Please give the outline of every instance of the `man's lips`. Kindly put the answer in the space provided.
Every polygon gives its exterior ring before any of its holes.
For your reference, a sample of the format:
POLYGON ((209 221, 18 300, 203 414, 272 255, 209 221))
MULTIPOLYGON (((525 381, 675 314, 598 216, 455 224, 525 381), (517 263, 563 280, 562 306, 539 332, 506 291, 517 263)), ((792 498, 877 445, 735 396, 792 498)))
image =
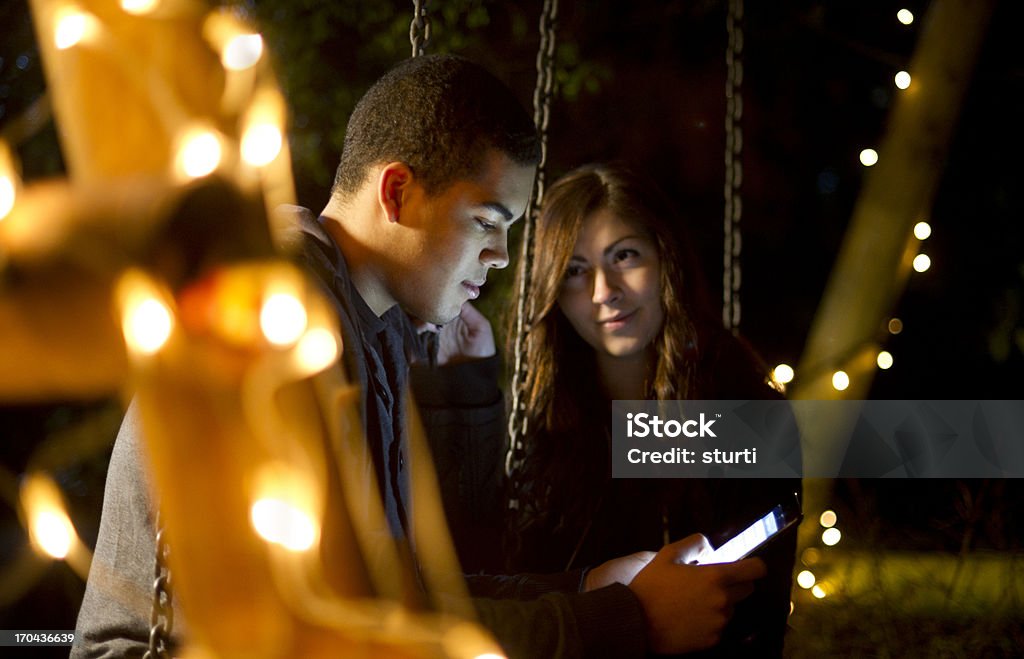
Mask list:
POLYGON ((470 299, 476 299, 480 294, 480 289, 484 283, 484 281, 481 281, 478 283, 470 281, 464 281, 460 283, 468 293, 470 299))

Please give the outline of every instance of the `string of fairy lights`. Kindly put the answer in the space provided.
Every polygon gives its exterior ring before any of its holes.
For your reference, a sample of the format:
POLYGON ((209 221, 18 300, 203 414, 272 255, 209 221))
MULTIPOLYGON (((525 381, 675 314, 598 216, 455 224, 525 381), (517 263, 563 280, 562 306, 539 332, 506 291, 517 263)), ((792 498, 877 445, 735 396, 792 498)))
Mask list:
MULTIPOLYGON (((837 546, 843 537, 838 525, 838 515, 833 509, 826 509, 817 517, 818 532, 813 536, 817 538, 814 545, 801 547, 795 581, 798 587, 815 599, 821 600, 837 592, 839 575, 830 570, 824 558, 827 549, 837 546)), ((922 219, 913 226, 913 236, 918 241, 919 252, 912 261, 913 270, 919 273, 927 272, 931 264, 931 259, 921 248, 932 232, 930 224, 922 219)), ((791 365, 781 362, 772 369, 771 376, 784 392, 787 384, 793 382, 797 374, 791 365)), ((842 392, 848 389, 851 383, 850 376, 845 370, 839 369, 832 372, 831 385, 835 391, 842 392)), ((866 147, 859 152, 859 162, 864 168, 872 167, 878 163, 880 155, 874 148, 866 147)), ((888 370, 894 366, 894 357, 890 351, 881 348, 875 356, 875 364, 879 370, 888 370)), ((893 85, 902 92, 910 89, 913 83, 911 73, 900 69, 893 77, 893 85)), ((904 8, 897 12, 895 18, 902 25, 911 26, 916 18, 911 10, 904 8)), ((904 330, 902 319, 892 316, 886 324, 886 331, 891 335, 896 335, 904 330)), ((795 593, 790 603, 790 614, 795 611, 795 593)))
MULTIPOLYGON (((782 391, 797 378, 796 370, 788 363, 783 362, 776 365, 771 371, 771 378, 782 391)), ((831 383, 834 390, 840 392, 847 390, 851 384, 850 375, 846 370, 837 369, 832 372, 831 383)), ((880 156, 875 149, 868 147, 861 150, 858 157, 861 165, 866 168, 872 167, 878 163, 880 156)), ((883 349, 877 352, 874 362, 878 369, 887 370, 893 367, 895 362, 894 356, 890 351, 883 349)), ((912 269, 918 273, 925 273, 931 266, 931 257, 921 249, 912 261, 912 269)), ((927 221, 922 220, 916 223, 913 229, 913 236, 919 243, 923 243, 932 235, 932 228, 927 221)), ((910 90, 912 83, 911 72, 900 70, 893 77, 893 84, 900 91, 910 90)), ((896 20, 904 26, 911 26, 916 18, 911 10, 903 8, 896 13, 896 20)), ((897 317, 891 317, 885 326, 889 335, 896 335, 902 332, 904 328, 902 320, 897 317)))

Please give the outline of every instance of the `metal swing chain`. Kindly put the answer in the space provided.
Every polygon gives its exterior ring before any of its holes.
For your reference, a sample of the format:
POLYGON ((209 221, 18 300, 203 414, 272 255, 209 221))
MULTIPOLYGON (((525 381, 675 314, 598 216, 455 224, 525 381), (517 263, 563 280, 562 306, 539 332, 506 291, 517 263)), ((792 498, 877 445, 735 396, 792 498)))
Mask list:
POLYGON ((533 320, 533 301, 527 299, 533 254, 533 230, 545 192, 548 131, 550 115, 550 106, 554 91, 554 59, 558 0, 544 0, 539 26, 540 34, 540 43, 536 59, 537 79, 533 97, 534 121, 538 131, 541 153, 534 186, 524 221, 516 315, 512 393, 512 404, 508 424, 509 446, 506 456, 505 471, 510 480, 512 496, 509 507, 516 508, 518 504, 516 494, 518 490, 517 473, 522 460, 523 438, 527 430, 524 396, 526 366, 524 356, 526 337, 533 320))
POLYGON ((741 269, 740 258, 742 247, 740 224, 742 213, 742 201, 740 190, 742 183, 742 93, 743 66, 742 61, 743 39, 742 23, 743 15, 743 0, 729 0, 727 18, 728 43, 726 51, 727 76, 725 93, 726 97, 725 131, 726 135, 725 155, 723 275, 723 324, 734 333, 738 332, 741 316, 740 293, 741 281, 741 269))
POLYGON ((424 55, 431 38, 431 24, 428 14, 427 7, 429 0, 413 0, 414 12, 410 27, 409 35, 412 48, 412 53, 411 57, 416 57, 424 55))
POLYGON ((149 645, 147 652, 143 655, 143 659, 170 659, 170 639, 173 626, 173 610, 171 584, 171 574, 167 562, 169 547, 164 538, 164 529, 158 512, 156 521, 154 582, 150 624, 149 645))

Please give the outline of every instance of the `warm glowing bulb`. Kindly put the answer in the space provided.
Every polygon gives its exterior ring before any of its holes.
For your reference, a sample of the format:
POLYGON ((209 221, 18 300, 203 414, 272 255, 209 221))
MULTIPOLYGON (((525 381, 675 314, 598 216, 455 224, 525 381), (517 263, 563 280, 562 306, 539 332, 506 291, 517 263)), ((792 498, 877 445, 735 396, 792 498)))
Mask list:
POLYGON ((173 327, 173 318, 170 310, 161 302, 153 297, 143 296, 129 304, 123 316, 122 327, 126 342, 130 348, 144 355, 150 355, 156 353, 167 342, 173 327))
POLYGON ((837 520, 837 516, 835 512, 831 510, 825 510, 820 516, 819 521, 822 527, 828 528, 832 527, 836 524, 837 520))
POLYGON ((91 23, 91 17, 87 14, 75 9, 65 9, 58 17, 55 30, 55 44, 58 50, 63 50, 73 47, 82 41, 89 31, 91 23))
POLYGON ((927 255, 922 253, 916 256, 913 261, 913 267, 915 271, 922 273, 928 270, 931 265, 931 259, 927 255))
POLYGON ((873 149, 868 148, 861 151, 859 157, 861 164, 867 167, 875 165, 878 161, 878 153, 873 149))
POLYGON ((910 74, 906 71, 899 71, 894 78, 894 82, 897 87, 902 90, 908 89, 911 83, 911 78, 910 74))
POLYGON ((892 354, 887 351, 880 351, 877 357, 877 364, 880 369, 886 370, 892 367, 894 360, 892 354))
POLYGON ((822 542, 828 546, 834 546, 841 540, 841 531, 837 528, 833 527, 825 530, 822 534, 822 542))
POLYGON ((897 13, 897 18, 899 22, 905 25, 909 25, 913 23, 914 19, 914 15, 910 10, 906 9, 900 9, 897 13))
POLYGON ((0 220, 3 220, 12 211, 16 198, 16 188, 13 180, 8 176, 4 175, 0 175, 0 220))
POLYGON ((843 391, 848 388, 850 382, 848 374, 841 370, 834 373, 832 379, 832 386, 838 391, 843 391))
POLYGON ((792 381, 795 375, 794 370, 788 364, 783 363, 776 366, 772 371, 774 380, 782 384, 786 384, 792 381))
POLYGON ((919 240, 924 240, 930 237, 931 233, 931 229, 930 224, 924 221, 920 221, 914 227, 914 235, 919 240))
POLYGON ((891 334, 896 335, 902 332, 903 328, 903 322, 898 318, 893 318, 887 323, 888 330, 891 334))
POLYGON ((307 315, 305 307, 295 296, 287 293, 277 293, 269 296, 264 302, 260 315, 260 327, 268 341, 275 345, 282 346, 288 346, 294 344, 305 332, 307 324, 307 315))
POLYGON ((267 165, 275 159, 281 150, 283 140, 280 129, 276 125, 265 123, 258 123, 250 126, 243 135, 241 143, 241 153, 243 160, 253 166, 260 167, 267 165))
POLYGON ((797 577, 797 582, 799 586, 805 589, 809 589, 815 584, 816 580, 815 576, 812 572, 805 570, 799 573, 797 577))
POLYGON ((183 140, 178 155, 179 166, 182 172, 190 178, 197 178, 205 176, 213 172, 220 165, 221 155, 221 144, 216 134, 208 130, 202 130, 194 132, 183 140))
POLYGON ((316 372, 320 371, 331 365, 338 358, 338 343, 333 335, 329 330, 322 328, 313 328, 304 334, 296 349, 296 357, 303 371, 316 372))
POLYGON ((150 12, 154 10, 158 4, 160 0, 121 0, 120 4, 123 10, 129 13, 137 15, 142 15, 150 12))
POLYGON ((816 598, 821 599, 826 598, 826 593, 824 589, 819 585, 814 585, 812 589, 812 593, 816 598))
POLYGON ((222 55, 222 62, 225 68, 232 70, 243 70, 253 66, 260 59, 263 49, 263 40, 259 34, 243 34, 233 38, 225 45, 222 55))
POLYGON ((285 501, 272 498, 265 498, 257 501, 251 506, 250 517, 253 527, 262 538, 269 542, 278 544, 292 551, 304 551, 312 547, 316 540, 317 534, 316 526, 310 515, 285 501))

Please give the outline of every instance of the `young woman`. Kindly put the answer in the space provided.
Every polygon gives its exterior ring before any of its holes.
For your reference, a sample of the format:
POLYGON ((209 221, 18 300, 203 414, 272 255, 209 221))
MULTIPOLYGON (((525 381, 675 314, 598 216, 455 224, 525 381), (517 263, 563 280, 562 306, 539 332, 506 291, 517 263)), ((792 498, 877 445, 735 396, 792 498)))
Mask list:
MULTIPOLYGON (((547 192, 538 223, 529 295, 536 313, 526 344, 527 374, 525 396, 527 428, 519 465, 511 477, 511 495, 515 501, 509 526, 509 554, 516 571, 557 571, 596 565, 608 559, 643 550, 654 551, 666 543, 694 533, 705 533, 713 542, 742 528, 778 503, 790 500, 800 481, 779 480, 615 479, 610 478, 610 401, 617 399, 755 399, 780 397, 769 385, 767 372, 747 346, 728 332, 708 309, 695 260, 683 238, 678 216, 652 182, 618 165, 596 164, 579 167, 556 182, 547 192)), ((780 655, 788 611, 795 533, 764 556, 770 573, 749 601, 741 604, 720 648, 731 655, 740 650, 756 656, 780 655)))

